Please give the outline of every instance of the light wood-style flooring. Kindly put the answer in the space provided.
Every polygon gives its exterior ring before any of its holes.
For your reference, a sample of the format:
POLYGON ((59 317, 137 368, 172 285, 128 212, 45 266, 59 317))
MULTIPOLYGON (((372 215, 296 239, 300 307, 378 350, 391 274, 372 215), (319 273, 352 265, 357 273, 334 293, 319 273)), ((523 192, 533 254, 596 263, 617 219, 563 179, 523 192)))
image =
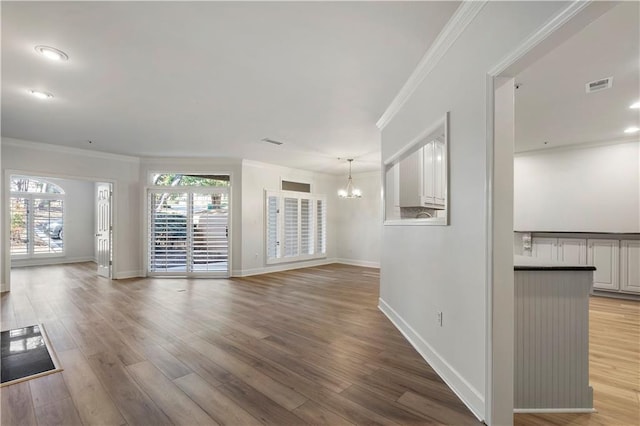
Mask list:
POLYGON ((335 265, 230 280, 144 279, 112 281, 95 276, 94 263, 13 269, 12 292, 1 296, 1 326, 3 330, 43 322, 65 371, 1 388, 1 425, 69 425, 260 424, 283 425, 322 424, 333 425, 480 424, 463 404, 377 309, 379 273, 374 269, 335 265))

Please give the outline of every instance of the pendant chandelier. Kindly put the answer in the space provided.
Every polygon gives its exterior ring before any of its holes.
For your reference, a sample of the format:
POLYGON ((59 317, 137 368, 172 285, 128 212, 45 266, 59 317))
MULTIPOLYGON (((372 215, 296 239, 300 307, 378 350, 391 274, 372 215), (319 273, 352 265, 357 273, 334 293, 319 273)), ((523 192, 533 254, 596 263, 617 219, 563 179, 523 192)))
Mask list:
POLYGON ((362 194, 360 190, 354 187, 353 180, 351 175, 352 165, 353 159, 348 159, 349 165, 349 172, 347 184, 345 189, 338 190, 338 194, 340 198, 361 198, 362 194))

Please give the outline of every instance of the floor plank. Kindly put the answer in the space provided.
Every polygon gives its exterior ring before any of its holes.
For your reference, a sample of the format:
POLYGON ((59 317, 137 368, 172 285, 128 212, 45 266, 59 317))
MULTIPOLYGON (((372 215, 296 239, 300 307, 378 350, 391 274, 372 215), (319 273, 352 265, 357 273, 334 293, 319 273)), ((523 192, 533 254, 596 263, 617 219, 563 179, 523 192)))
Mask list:
POLYGON ((0 410, 2 414, 2 424, 17 426, 28 426, 37 424, 30 390, 28 382, 22 382, 5 387, 0 388, 0 410))
POLYGON ((138 383, 151 398, 156 402, 169 417, 173 423, 187 425, 217 425, 218 423, 214 420, 173 383, 168 379, 155 367, 148 360, 140 363, 131 365, 126 367, 138 383))

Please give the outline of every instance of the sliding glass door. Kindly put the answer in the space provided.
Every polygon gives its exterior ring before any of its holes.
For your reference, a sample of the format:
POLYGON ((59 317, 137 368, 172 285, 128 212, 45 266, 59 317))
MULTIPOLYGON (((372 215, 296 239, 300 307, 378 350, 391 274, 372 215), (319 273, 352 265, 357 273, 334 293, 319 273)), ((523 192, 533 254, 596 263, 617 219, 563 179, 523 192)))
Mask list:
POLYGON ((191 187, 169 191, 165 189, 157 189, 149 190, 148 201, 148 236, 148 275, 198 276, 229 277, 229 188, 213 188, 191 187))

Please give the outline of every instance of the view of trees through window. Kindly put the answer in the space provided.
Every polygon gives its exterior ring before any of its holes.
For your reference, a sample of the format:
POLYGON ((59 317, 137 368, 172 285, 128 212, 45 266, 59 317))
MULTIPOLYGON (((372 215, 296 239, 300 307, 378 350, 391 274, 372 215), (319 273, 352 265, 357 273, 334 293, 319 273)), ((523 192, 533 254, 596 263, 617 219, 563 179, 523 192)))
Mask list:
POLYGON ((12 256, 28 257, 46 254, 64 254, 64 237, 63 214, 64 209, 63 190, 57 185, 38 178, 23 176, 12 176, 10 182, 10 251, 12 256))

